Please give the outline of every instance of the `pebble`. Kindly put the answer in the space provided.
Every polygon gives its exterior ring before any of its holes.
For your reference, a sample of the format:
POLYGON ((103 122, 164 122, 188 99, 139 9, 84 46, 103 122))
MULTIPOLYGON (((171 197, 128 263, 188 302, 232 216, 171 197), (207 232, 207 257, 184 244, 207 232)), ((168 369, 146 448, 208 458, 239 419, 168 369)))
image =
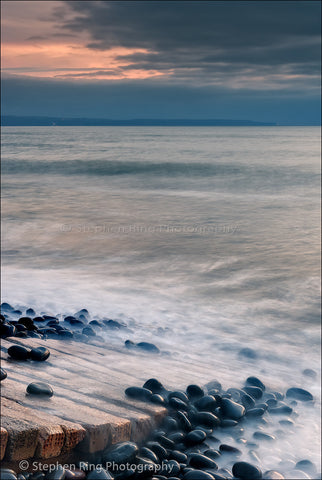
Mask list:
POLYGON ((165 400, 164 399, 161 395, 157 394, 153 394, 150 399, 151 402, 156 404, 163 405, 165 404, 165 400))
POLYGON ((19 323, 25 326, 28 330, 32 330, 35 327, 33 322, 32 318, 28 317, 22 317, 18 320, 18 324, 19 323))
POLYGON ((82 329, 82 333, 83 335, 92 336, 96 336, 96 333, 92 327, 88 326, 87 326, 82 329))
POLYGON ((172 459, 173 459, 180 463, 187 463, 188 459, 187 455, 182 452, 181 452, 177 450, 172 450, 169 454, 169 458, 172 459))
POLYGON ((206 433, 203 431, 198 429, 194 429, 196 430, 193 430, 186 435, 183 440, 184 444, 188 446, 193 446, 201 444, 206 438, 206 433))
POLYGON ((140 456, 142 456, 151 460, 156 463, 160 462, 159 461, 159 459, 155 453, 150 449, 146 447, 142 447, 140 450, 140 456))
POLYGON ((188 409, 188 405, 183 401, 178 398, 174 397, 171 397, 168 402, 169 406, 177 410, 182 410, 187 411, 188 409))
POLYGON ((246 480, 259 480, 262 478, 262 474, 261 470, 257 467, 253 465, 246 462, 237 462, 232 466, 232 471, 233 475, 239 479, 246 480))
POLYGON ((284 480, 285 478, 282 474, 274 470, 269 470, 265 472, 264 471, 263 478, 266 480, 284 480))
POLYGON ((159 394, 163 392, 165 390, 161 382, 154 378, 151 378, 144 383, 143 388, 145 388, 149 390, 154 394, 159 394))
POLYGON ((196 453, 192 453, 190 456, 189 461, 189 465, 197 469, 206 469, 208 468, 217 470, 218 468, 217 464, 210 458, 204 455, 196 453))
POLYGON ((168 400, 173 397, 179 398, 179 399, 188 404, 189 403, 189 399, 185 393, 181 391, 172 391, 168 393, 168 400))
POLYGON ((254 438, 258 440, 273 441, 275 440, 275 437, 273 435, 266 433, 258 431, 255 431, 253 435, 253 439, 254 438))
POLYGON ((8 355, 12 358, 16 360, 26 360, 29 358, 31 350, 25 347, 18 345, 14 345, 8 348, 8 355))
POLYGON ((2 381, 7 378, 7 373, 5 369, 1 368, 0 369, 0 381, 2 381))
POLYGON ((245 407, 237 403, 230 399, 222 399, 220 409, 223 415, 228 418, 235 420, 238 420, 245 415, 245 407))
POLYGON ((247 410, 246 415, 248 417, 252 417, 252 418, 256 417, 260 417, 261 416, 265 413, 265 409, 263 408, 255 408, 247 410))
POLYGON ((244 393, 241 397, 240 402, 241 400, 242 405, 247 409, 251 409, 254 408, 255 404, 255 400, 249 395, 246 393, 244 393))
POLYGON ((189 399, 191 400, 200 398, 204 396, 204 392, 202 388, 197 385, 193 384, 191 384, 186 388, 186 392, 189 399))
POLYGON ((245 392, 256 400, 260 399, 263 395, 263 392, 261 388, 254 386, 246 386, 243 388, 244 392, 245 392))
POLYGON ((317 375, 316 371, 315 371, 312 369, 306 369, 302 371, 303 375, 313 378, 315 378, 317 375))
POLYGON ((109 462, 113 462, 113 461, 117 464, 132 463, 134 460, 139 450, 137 445, 133 442, 122 442, 108 449, 103 453, 102 457, 104 463, 109 462))
POLYGON ((1 480, 17 480, 17 477, 14 471, 10 469, 5 468, 1 468, 0 471, 0 476, 1 480))
POLYGON ((254 386, 259 388, 263 391, 265 391, 265 385, 262 383, 263 382, 256 377, 252 376, 250 377, 248 377, 246 381, 246 386, 254 386))
POLYGON ((239 355, 243 356, 250 359, 256 359, 258 357, 257 353, 253 349, 246 347, 244 348, 243 348, 239 351, 239 355))
POLYGON ((167 451, 160 443, 152 441, 148 441, 146 444, 147 447, 154 452, 161 461, 167 458, 168 454, 167 451))
POLYGON ((34 383, 30 383, 27 387, 26 391, 30 394, 37 395, 52 397, 54 392, 52 388, 49 384, 40 382, 36 382, 34 383))
POLYGON ((213 428, 219 426, 220 422, 219 418, 213 414, 209 412, 198 412, 193 414, 193 422, 197 425, 201 425, 201 426, 213 428))
POLYGON ((179 411, 177 413, 178 423, 182 430, 188 432, 192 430, 192 426, 189 420, 185 414, 183 412, 179 411))
POLYGON ((234 454, 238 456, 239 456, 243 453, 240 450, 235 447, 226 444, 222 444, 219 446, 219 450, 222 454, 225 453, 230 454, 234 454))
POLYGON ((194 402, 194 406, 200 411, 208 411, 212 413, 214 413, 215 410, 218 406, 217 401, 214 396, 210 395, 206 395, 201 398, 197 400, 194 402))
POLYGON ((125 390, 125 394, 129 397, 134 399, 148 401, 146 400, 150 400, 152 393, 151 391, 145 388, 141 387, 130 387, 125 390))
POLYGON ((291 398, 302 401, 312 401, 313 399, 313 397, 311 393, 306 390, 305 390, 301 388, 293 387, 289 389, 288 389, 286 393, 286 397, 289 398, 291 398))
POLYGON ((48 359, 50 355, 50 351, 45 347, 36 347, 38 348, 31 349, 30 356, 31 359, 35 361, 44 361, 48 359))
POLYGON ((6 338, 10 337, 15 336, 15 335, 17 331, 14 325, 8 324, 9 323, 4 323, 0 325, 0 334, 2 338, 6 338))
POLYGON ((286 405, 284 405, 280 406, 271 408, 268 409, 269 413, 275 415, 281 415, 279 414, 287 415, 291 414, 293 410, 292 408, 286 405))
POLYGON ((137 343, 136 347, 143 350, 147 351, 151 353, 160 353, 160 352, 159 348, 155 345, 151 343, 147 342, 141 342, 137 343))
POLYGON ((308 473, 314 473, 316 472, 316 468, 315 466, 310 460, 306 459, 304 460, 298 461, 295 466, 295 469, 307 472, 308 473))

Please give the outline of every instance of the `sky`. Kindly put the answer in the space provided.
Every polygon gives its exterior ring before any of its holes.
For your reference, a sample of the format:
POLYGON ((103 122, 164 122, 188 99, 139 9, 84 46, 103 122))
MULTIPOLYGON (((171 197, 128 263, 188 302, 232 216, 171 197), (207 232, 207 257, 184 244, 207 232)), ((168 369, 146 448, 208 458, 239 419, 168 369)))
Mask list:
POLYGON ((303 125, 320 124, 320 93, 321 5, 318 0, 256 1, 202 1, 147 0, 113 1, 21 1, 3 0, 1 4, 2 50, 2 114, 123 119, 148 118, 239 119, 303 125))

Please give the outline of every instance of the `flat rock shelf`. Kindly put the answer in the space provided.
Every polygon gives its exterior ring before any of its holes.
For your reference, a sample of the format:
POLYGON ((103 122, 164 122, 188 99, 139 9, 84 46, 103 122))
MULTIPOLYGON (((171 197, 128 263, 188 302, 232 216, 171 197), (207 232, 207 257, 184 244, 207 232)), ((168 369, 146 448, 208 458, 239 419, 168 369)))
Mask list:
POLYGON ((130 399, 124 395, 125 388, 133 384, 142 384, 147 378, 156 376, 162 380, 167 378, 169 370, 178 372, 177 383, 184 385, 192 380, 205 381, 209 380, 200 366, 192 364, 184 365, 180 362, 181 369, 176 368, 176 360, 163 358, 161 365, 158 359, 146 354, 135 355, 135 362, 130 361, 134 356, 124 348, 116 348, 105 345, 81 344, 77 342, 48 339, 25 338, 27 339, 1 339, 1 366, 8 372, 8 377, 1 384, 1 459, 4 467, 15 468, 21 460, 31 459, 40 460, 44 463, 79 461, 86 455, 87 460, 110 445, 127 440, 143 441, 161 421, 167 412, 163 407, 130 399), (44 362, 24 361, 14 360, 8 356, 7 349, 13 345, 21 345, 29 348, 44 347, 50 349, 50 358, 44 362), (51 398, 26 394, 26 388, 30 382, 49 382, 55 393, 51 398))

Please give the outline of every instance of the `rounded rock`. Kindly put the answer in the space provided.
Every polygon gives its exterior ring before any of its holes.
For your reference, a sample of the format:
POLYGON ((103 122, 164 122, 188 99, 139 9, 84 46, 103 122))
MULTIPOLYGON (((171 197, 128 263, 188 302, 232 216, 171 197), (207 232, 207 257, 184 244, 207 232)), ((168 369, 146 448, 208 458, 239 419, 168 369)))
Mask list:
POLYGON ((18 345, 14 345, 8 348, 8 355, 12 358, 16 360, 27 360, 29 357, 31 350, 25 347, 18 345))
POLYGON ((104 463, 110 462, 114 462, 119 465, 133 462, 138 452, 138 448, 136 444, 132 442, 123 442, 110 448, 104 452, 102 456, 104 463))
POLYGON ((192 384, 187 387, 186 392, 190 400, 191 399, 195 399, 200 398, 204 396, 204 392, 202 388, 197 385, 192 384))
POLYGON ((274 470, 268 470, 263 474, 263 478, 266 480, 284 480, 285 478, 282 474, 274 470))
POLYGON ((206 468, 218 470, 218 468, 217 464, 210 458, 204 455, 196 453, 191 453, 189 461, 189 465, 197 469, 208 469, 206 468))
POLYGON ((312 401, 313 399, 313 395, 309 392, 308 391, 301 388, 293 387, 289 389, 288 389, 286 393, 286 397, 302 401, 312 401))
POLYGON ((248 377, 246 381, 246 386, 254 386, 259 388, 263 391, 265 391, 265 386, 261 380, 256 377, 252 376, 250 377, 248 377))
POLYGON ((206 438, 206 434, 204 431, 196 429, 197 430, 193 430, 186 435, 183 440, 184 444, 188 446, 193 446, 201 444, 206 438))
POLYGON ((229 418, 233 420, 238 420, 244 416, 245 414, 245 407, 237 403, 230 399, 222 399, 220 408, 223 415, 227 418, 229 418))
POLYGON ((134 399, 146 401, 151 399, 152 395, 151 391, 145 388, 139 387, 129 387, 125 390, 125 394, 129 397, 134 399))
POLYGON ((54 392, 52 388, 49 384, 40 382, 33 382, 35 383, 31 383, 28 385, 26 390, 28 394, 43 396, 52 397, 54 392))
POLYGON ((144 383, 143 388, 145 388, 149 390, 154 394, 159 394, 164 391, 164 388, 162 384, 157 379, 153 378, 151 378, 144 383))
POLYGON ((262 479, 262 474, 261 470, 257 467, 253 465, 246 462, 237 462, 233 465, 232 470, 232 472, 235 477, 242 480, 258 480, 262 479))
POLYGON ((138 343, 137 343, 136 347, 145 351, 152 353, 160 353, 160 352, 159 348, 155 345, 151 343, 147 342, 140 342, 138 343))
POLYGON ((44 361, 48 359, 50 355, 50 351, 45 347, 39 347, 32 349, 30 353, 30 358, 35 361, 44 361))
POLYGON ((252 397, 257 400, 261 398, 263 395, 263 391, 261 388, 254 386, 246 386, 243 388, 244 392, 245 392, 252 397))
POLYGON ((193 415, 193 420, 196 424, 212 428, 219 426, 220 422, 220 420, 213 414, 209 412, 198 412, 193 415))
POLYGON ((7 373, 5 369, 1 368, 0 369, 0 381, 2 381, 7 378, 7 373))

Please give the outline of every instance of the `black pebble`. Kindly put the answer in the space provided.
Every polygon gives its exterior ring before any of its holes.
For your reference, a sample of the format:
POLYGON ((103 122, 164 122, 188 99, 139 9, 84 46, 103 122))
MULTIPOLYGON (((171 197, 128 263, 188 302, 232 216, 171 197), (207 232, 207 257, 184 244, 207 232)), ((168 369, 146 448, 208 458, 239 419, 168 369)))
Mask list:
POLYGON ((221 444, 219 447, 219 451, 222 453, 226 453, 238 455, 238 456, 242 454, 242 452, 238 449, 232 446, 225 444, 221 444))
POLYGON ((186 435, 183 440, 184 444, 188 446, 194 446, 202 443, 206 438, 206 434, 204 431, 197 429, 195 430, 193 430, 186 435))
POLYGON ((1 381, 7 378, 7 373, 5 369, 1 368, 0 369, 0 381, 1 381))
POLYGON ((52 387, 48 384, 40 382, 36 382, 34 383, 30 383, 27 388, 27 393, 35 395, 39 395, 51 397, 54 393, 52 387))
POLYGON ((9 323, 4 323, 0 325, 0 334, 2 338, 6 338, 10 337, 15 336, 15 335, 17 331, 14 325, 8 324, 9 323))
POLYGON ((157 379, 153 378, 151 378, 144 383, 143 388, 146 388, 152 391, 153 394, 159 394, 164 391, 164 388, 162 384, 157 379))
POLYGON ((198 412, 194 414, 193 415, 193 422, 196 424, 212 428, 219 426, 220 422, 219 418, 213 414, 209 412, 198 412))
POLYGON ((304 401, 312 401, 313 399, 313 397, 311 393, 306 390, 299 388, 294 387, 287 390, 286 395, 287 398, 293 398, 297 400, 304 401))
POLYGON ((31 350, 30 354, 30 358, 35 361, 43 361, 47 360, 50 355, 50 351, 45 347, 39 347, 31 350))
POLYGON ((190 456, 189 463, 193 468, 200 469, 208 469, 206 468, 218 470, 218 468, 217 464, 211 459, 208 457, 204 455, 196 453, 192 453, 190 456))
POLYGON ((131 398, 142 400, 150 400, 152 393, 151 391, 145 388, 139 387, 130 387, 125 390, 125 394, 131 398))
POLYGON ((230 399, 222 399, 220 409, 224 417, 229 418, 234 420, 238 420, 245 415, 245 407, 237 403, 230 399))
POLYGON ((123 442, 109 448, 104 452, 102 457, 104 463, 109 462, 113 462, 113 461, 117 464, 121 464, 130 463, 134 461, 136 456, 138 452, 138 446, 133 442, 123 442))
POLYGON ((257 400, 261 398, 263 396, 263 392, 261 388, 254 386, 247 386, 242 389, 246 392, 246 393, 252 397, 257 400))
POLYGON ((154 345, 154 344, 146 342, 139 342, 136 346, 141 349, 152 353, 158 353, 160 352, 159 348, 154 345))
POLYGON ((256 377, 252 376, 250 377, 248 377, 246 381, 246 386, 254 386, 259 388, 263 391, 265 391, 265 385, 262 383, 263 382, 256 377))
POLYGON ((8 348, 8 355, 12 358, 16 360, 26 360, 29 358, 31 350, 25 347, 17 345, 14 345, 8 348))
POLYGON ((186 392, 189 399, 196 399, 200 398, 204 396, 204 392, 202 388, 197 385, 192 384, 187 387, 186 392))
POLYGON ((157 394, 153 394, 150 399, 151 402, 156 404, 163 405, 165 404, 165 400, 164 399, 161 395, 157 394))
POLYGON ((232 471, 233 475, 239 479, 246 480, 260 480, 262 477, 262 473, 260 469, 246 462, 238 462, 233 465, 232 471))

